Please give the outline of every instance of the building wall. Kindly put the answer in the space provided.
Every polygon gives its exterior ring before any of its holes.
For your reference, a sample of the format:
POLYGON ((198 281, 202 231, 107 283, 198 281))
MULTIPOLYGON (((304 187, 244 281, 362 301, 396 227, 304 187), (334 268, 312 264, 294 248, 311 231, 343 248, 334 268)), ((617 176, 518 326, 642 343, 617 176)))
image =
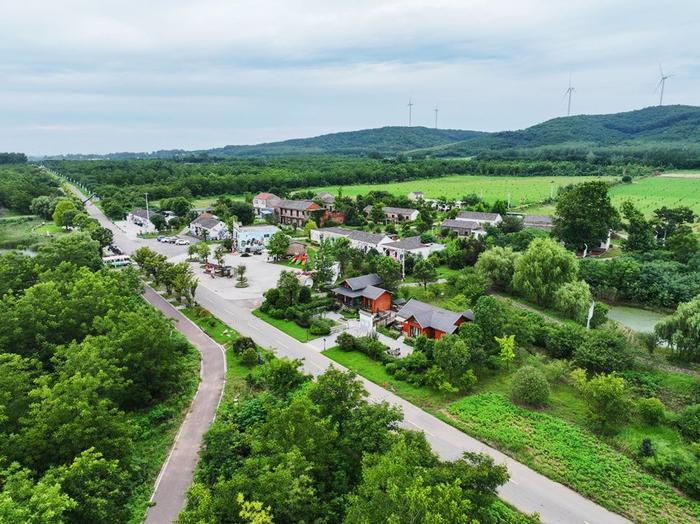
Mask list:
POLYGON ((383 294, 375 300, 372 300, 364 298, 363 300, 365 309, 370 309, 374 314, 380 311, 385 311, 391 309, 392 300, 391 298, 391 294, 387 292, 383 294))

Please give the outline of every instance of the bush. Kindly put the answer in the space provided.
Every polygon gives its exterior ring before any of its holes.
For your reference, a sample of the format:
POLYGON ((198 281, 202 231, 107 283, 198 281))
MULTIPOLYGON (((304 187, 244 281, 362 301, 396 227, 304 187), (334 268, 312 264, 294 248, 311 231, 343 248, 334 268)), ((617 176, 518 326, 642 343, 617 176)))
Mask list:
POLYGON ((287 314, 286 310, 282 309, 272 308, 271 307, 267 313, 272 317, 272 318, 281 320, 286 318, 287 314))
POLYGON ((546 337, 545 346, 548 355, 554 358, 570 358, 576 349, 582 344, 587 333, 585 329, 577 325, 569 323, 563 323, 549 327, 546 337))
POLYGON ((650 438, 644 438, 640 445, 640 454, 645 457, 649 457, 654 455, 654 452, 652 442, 650 438))
POLYGON ((548 403, 550 391, 549 385, 543 373, 537 369, 531 366, 524 366, 517 371, 513 376, 511 384, 511 397, 513 401, 535 407, 539 407, 548 403))
POLYGON ((676 424, 683 435, 691 441, 696 441, 700 440, 700 404, 694 404, 687 407, 679 414, 676 424))
POLYGON ((302 286, 299 291, 299 295, 298 299, 299 303, 304 304, 306 304, 310 302, 312 297, 311 289, 309 288, 310 287, 302 286))
POLYGON ((233 353, 237 355, 242 355, 245 350, 249 348, 256 349, 256 344, 251 338, 247 337, 240 337, 233 341, 232 346, 233 353))
POLYGON ((642 420, 649 425, 656 425, 664 421, 666 417, 663 403, 658 399, 654 397, 642 398, 637 401, 637 410, 642 420))
POLYGON ((573 361, 576 365, 584 368, 589 371, 599 373, 607 373, 615 371, 621 371, 629 368, 632 362, 632 356, 627 339, 622 333, 614 329, 602 329, 589 332, 586 340, 574 352, 573 361))
POLYGON ((258 354, 256 349, 251 347, 246 347, 240 355, 241 362, 244 366, 251 367, 255 366, 258 362, 258 354))
POLYGON ((325 319, 313 318, 310 323, 310 327, 309 331, 311 335, 329 335, 331 331, 332 321, 325 319))
POLYGON ((338 347, 341 351, 347 351, 347 352, 355 350, 355 337, 354 337, 348 333, 344 332, 339 334, 336 340, 338 347))

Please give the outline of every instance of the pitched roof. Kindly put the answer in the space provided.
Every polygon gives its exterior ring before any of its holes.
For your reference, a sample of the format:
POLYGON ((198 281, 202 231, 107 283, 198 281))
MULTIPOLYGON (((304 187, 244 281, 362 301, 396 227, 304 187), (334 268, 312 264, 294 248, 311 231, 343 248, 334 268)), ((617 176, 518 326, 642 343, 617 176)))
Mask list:
POLYGON ((446 219, 441 223, 441 228, 455 229, 474 230, 482 229, 482 225, 478 222, 470 220, 466 220, 446 219))
POLYGON ((408 208, 390 207, 386 206, 382 208, 385 213, 391 213, 403 215, 410 215, 418 211, 417 209, 412 208, 408 208))
POLYGON ((344 228, 340 227, 334 226, 333 227, 329 227, 317 229, 317 231, 323 233, 327 232, 346 236, 349 236, 353 231, 349 229, 344 228))
POLYGON ((424 247, 428 246, 421 241, 420 236, 414 236, 412 237, 407 237, 398 241, 384 244, 384 247, 399 249, 408 250, 418 249, 424 247))
POLYGON ((464 318, 468 320, 473 320, 474 316, 471 310, 460 313, 449 311, 411 298, 398 312, 396 316, 407 319, 412 317, 424 328, 431 328, 436 329, 445 333, 454 333, 458 328, 457 323, 459 319, 464 318))
POLYGON ((318 204, 308 200, 281 200, 277 203, 277 207, 286 209, 303 210, 307 210, 310 208, 319 209, 318 204))
POLYGON ((150 220, 153 216, 158 215, 159 215, 159 213, 149 210, 147 213, 147 210, 142 208, 134 208, 131 212, 132 215, 136 216, 145 220, 150 220))
POLYGON ((486 221, 493 221, 499 218, 501 214, 495 213, 476 212, 470 211, 462 211, 457 217, 458 220, 463 220, 486 221))
POLYGON ((375 300, 385 293, 390 293, 386 290, 372 285, 370 285, 362 290, 361 294, 362 296, 371 300, 375 300))
POLYGON ((266 200, 274 198, 274 199, 278 199, 280 198, 276 195, 272 193, 265 192, 261 192, 254 197, 255 199, 259 199, 266 200))
POLYGON ((349 239, 355 241, 368 243, 376 245, 387 236, 383 233, 371 233, 363 231, 352 231, 348 236, 349 239))
POLYGON ((216 216, 205 212, 198 216, 191 224, 197 225, 206 229, 210 229, 214 227, 223 222, 216 216))
POLYGON ((523 223, 526 224, 552 225, 553 225, 553 217, 546 215, 525 215, 523 218, 523 223))
POLYGON ((345 279, 343 283, 352 290, 360 290, 365 288, 369 286, 375 286, 381 284, 382 280, 376 273, 369 274, 351 278, 345 279))
POLYGON ((319 199, 327 203, 331 203, 335 202, 336 198, 335 196, 327 192, 322 192, 317 195, 319 199))

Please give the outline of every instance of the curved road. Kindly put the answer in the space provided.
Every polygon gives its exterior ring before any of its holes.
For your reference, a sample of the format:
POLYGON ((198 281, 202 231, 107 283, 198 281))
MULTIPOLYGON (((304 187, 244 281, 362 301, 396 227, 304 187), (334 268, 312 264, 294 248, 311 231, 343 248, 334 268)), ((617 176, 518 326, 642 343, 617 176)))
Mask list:
MULTIPOLYGON (((465 451, 483 452, 493 457, 496 462, 507 466, 510 476, 510 481, 499 489, 499 497, 525 513, 539 512, 543 522, 567 524, 618 524, 628 522, 625 518, 609 511, 561 484, 553 481, 451 426, 372 382, 360 377, 373 402, 385 401, 402 408, 404 415, 403 427, 423 431, 434 450, 444 459, 456 459, 465 451)), ((202 286, 198 286, 196 299, 200 304, 243 335, 252 337, 260 346, 267 347, 284 356, 304 360, 303 369, 316 376, 332 365, 343 368, 306 344, 299 342, 251 314, 254 304, 241 300, 227 300, 202 286)), ((197 457, 197 449, 183 445, 182 454, 177 442, 173 453, 164 466, 156 486, 153 499, 156 504, 150 511, 146 521, 156 523, 172 522, 184 503, 187 488, 192 478, 192 469, 197 457), (155 519, 159 504, 163 508, 162 519, 155 519)), ((145 243, 128 239, 92 204, 86 206, 90 214, 115 232, 115 242, 128 253, 145 243)), ((213 420, 214 413, 209 417, 195 418, 188 415, 178 439, 182 442, 186 427, 189 434, 201 436, 213 420)), ((195 343, 207 343, 203 340, 195 341, 191 323, 179 321, 178 328, 195 343)), ((162 252, 175 247, 151 242, 149 246, 162 252)), ((157 307, 162 298, 149 297, 147 292, 147 299, 157 307)), ((179 315, 174 308, 161 304, 172 315, 179 315)), ((198 393, 193 405, 201 400, 198 393)), ((204 354, 214 352, 200 349, 204 354)))

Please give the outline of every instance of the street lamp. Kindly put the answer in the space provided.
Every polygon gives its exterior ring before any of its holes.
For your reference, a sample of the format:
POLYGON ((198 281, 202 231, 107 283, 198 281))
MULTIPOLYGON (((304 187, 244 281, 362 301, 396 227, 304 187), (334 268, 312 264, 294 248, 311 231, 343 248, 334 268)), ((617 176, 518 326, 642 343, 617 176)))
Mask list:
POLYGON ((327 340, 325 336, 323 339, 324 349, 324 353, 326 350, 326 342, 327 340))

